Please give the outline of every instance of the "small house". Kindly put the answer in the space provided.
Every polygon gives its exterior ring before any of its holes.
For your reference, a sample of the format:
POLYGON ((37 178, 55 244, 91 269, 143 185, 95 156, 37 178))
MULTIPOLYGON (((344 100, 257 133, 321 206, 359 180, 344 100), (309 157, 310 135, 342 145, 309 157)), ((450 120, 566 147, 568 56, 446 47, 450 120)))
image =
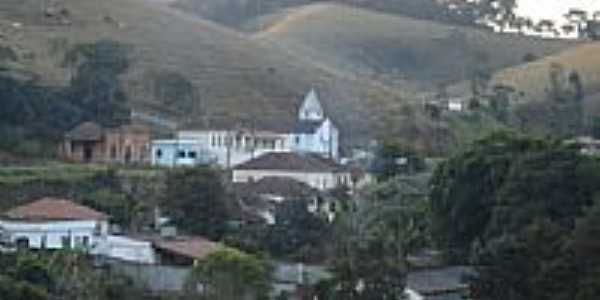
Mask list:
POLYGON ((193 166, 210 164, 216 162, 217 157, 203 147, 201 141, 194 139, 172 139, 168 140, 153 140, 151 147, 151 163, 155 166, 171 167, 180 166, 193 166))
POLYGON ((0 220, 0 226, 2 234, 2 242, 6 245, 16 246, 17 248, 58 250, 63 249, 79 248, 88 251, 92 251, 107 240, 108 232, 108 224, 109 216, 105 214, 64 199, 44 198, 28 204, 14 208, 1 215, 0 220))

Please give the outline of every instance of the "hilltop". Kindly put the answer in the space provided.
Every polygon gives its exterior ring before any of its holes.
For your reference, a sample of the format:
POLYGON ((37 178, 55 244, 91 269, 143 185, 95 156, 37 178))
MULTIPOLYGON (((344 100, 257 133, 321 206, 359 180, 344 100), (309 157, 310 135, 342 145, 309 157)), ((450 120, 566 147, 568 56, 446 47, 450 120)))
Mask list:
POLYGON ((331 68, 351 73, 363 78, 371 78, 407 89, 407 81, 421 88, 447 84, 468 78, 481 67, 496 70, 522 63, 525 56, 537 58, 559 52, 574 45, 572 42, 544 40, 513 35, 499 35, 486 30, 463 26, 458 26, 376 12, 343 5, 326 3, 309 5, 289 10, 270 17, 264 30, 254 34, 255 39, 268 43, 276 44, 299 56, 323 63, 331 68))

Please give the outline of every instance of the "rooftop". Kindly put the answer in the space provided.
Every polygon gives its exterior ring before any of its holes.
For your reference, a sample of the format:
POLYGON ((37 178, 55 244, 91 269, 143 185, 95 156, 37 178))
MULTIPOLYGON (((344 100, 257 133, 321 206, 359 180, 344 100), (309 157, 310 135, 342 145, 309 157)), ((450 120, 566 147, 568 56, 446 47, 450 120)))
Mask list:
POLYGON ((157 249, 187 258, 200 260, 206 258, 207 256, 224 247, 223 245, 198 236, 178 236, 171 238, 155 237, 143 238, 143 239, 151 242, 157 249))
POLYGON ((291 171, 314 172, 338 172, 343 170, 343 167, 331 159, 323 157, 317 154, 307 153, 283 152, 273 152, 271 153, 266 153, 245 163, 239 165, 235 167, 235 170, 280 170, 291 171))
POLYGON ((93 122, 86 122, 77 126, 70 131, 66 133, 65 137, 72 140, 83 141, 101 141, 103 134, 103 128, 99 125, 93 122))
POLYGON ((52 198, 44 198, 25 205, 14 208, 4 213, 3 216, 10 219, 21 220, 32 220, 36 221, 51 220, 107 220, 109 216, 101 212, 99 212, 88 207, 77 204, 69 200, 52 198))

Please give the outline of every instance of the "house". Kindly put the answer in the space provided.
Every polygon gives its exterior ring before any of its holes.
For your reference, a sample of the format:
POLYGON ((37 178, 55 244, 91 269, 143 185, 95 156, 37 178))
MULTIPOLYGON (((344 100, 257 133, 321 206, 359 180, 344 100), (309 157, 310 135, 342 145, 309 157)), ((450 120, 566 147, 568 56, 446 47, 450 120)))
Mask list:
POLYGON ((210 164, 216 162, 217 158, 209 151, 202 147, 201 141, 194 139, 173 139, 169 140, 153 140, 151 146, 151 164, 155 166, 171 167, 180 166, 193 166, 205 164, 210 164))
POLYGON ((243 213, 253 219, 259 219, 270 225, 274 225, 277 222, 275 213, 278 205, 286 201, 295 200, 306 201, 307 206, 307 210, 313 213, 321 212, 325 213, 329 212, 329 207, 325 207, 318 190, 303 182, 298 181, 292 178, 280 177, 265 177, 255 182, 233 183, 233 192, 239 203, 243 213))
POLYGON ((93 251, 107 240, 109 216, 105 214, 75 203, 69 200, 50 198, 43 198, 31 203, 14 208, 1 215, 0 220, 0 226, 2 234, 2 243, 19 248, 40 249, 49 249, 53 250, 79 248, 89 251, 93 251))
POLYGON ((586 155, 600 155, 600 140, 593 137, 587 136, 580 136, 563 142, 567 145, 573 146, 578 148, 581 154, 586 155))
POLYGON ((465 110, 465 101, 461 98, 449 98, 447 103, 447 107, 448 111, 455 112, 461 112, 465 110))
POLYGON ((351 172, 332 159, 323 157, 318 154, 312 153, 282 152, 267 153, 233 168, 233 183, 241 183, 256 182, 267 177, 280 177, 293 179, 304 183, 313 188, 321 191, 343 186, 349 187, 351 184, 351 172))
POLYGON ((60 150, 62 157, 66 160, 79 163, 108 163, 131 164, 143 164, 149 162, 149 149, 151 137, 151 133, 149 128, 145 126, 136 124, 129 124, 114 128, 105 128, 93 122, 86 122, 81 124, 65 134, 63 143, 60 150))
MULTIPOLYGON (((299 108, 296 120, 266 125, 266 119, 249 126, 226 124, 193 125, 178 131, 175 141, 186 141, 195 140, 202 153, 208 153, 210 157, 215 158, 217 165, 227 168, 246 162, 263 154, 273 152, 301 152, 314 153, 337 160, 339 156, 339 131, 332 121, 325 114, 316 90, 312 89, 305 97, 299 108)), ((186 165, 183 163, 175 165, 186 165)))
POLYGON ((424 269, 411 272, 407 275, 406 281, 407 289, 419 296, 420 299, 432 300, 437 299, 463 299, 468 298, 469 290, 469 286, 467 282, 467 278, 476 276, 476 270, 471 267, 463 266, 450 266, 440 268, 428 269, 424 269))

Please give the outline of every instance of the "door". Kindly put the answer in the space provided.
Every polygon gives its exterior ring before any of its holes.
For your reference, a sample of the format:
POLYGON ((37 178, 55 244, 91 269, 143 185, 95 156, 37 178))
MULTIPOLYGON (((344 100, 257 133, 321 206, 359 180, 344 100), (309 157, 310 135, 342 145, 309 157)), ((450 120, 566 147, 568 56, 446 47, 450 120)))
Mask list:
POLYGON ((83 148, 83 161, 87 163, 92 161, 94 153, 93 152, 93 145, 89 144, 85 144, 83 148))

